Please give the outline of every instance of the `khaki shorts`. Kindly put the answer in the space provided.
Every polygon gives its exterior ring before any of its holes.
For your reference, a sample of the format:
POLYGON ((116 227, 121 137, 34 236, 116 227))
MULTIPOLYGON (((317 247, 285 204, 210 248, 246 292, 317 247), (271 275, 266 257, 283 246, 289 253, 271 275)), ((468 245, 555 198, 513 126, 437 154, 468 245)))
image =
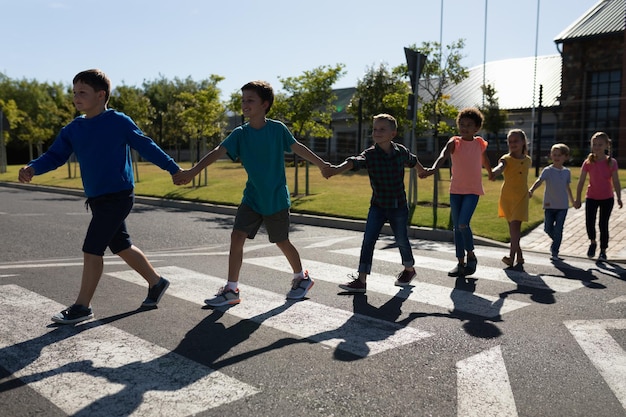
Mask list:
POLYGON ((234 229, 246 233, 249 239, 254 239, 261 225, 264 224, 271 243, 275 243, 284 241, 288 239, 290 223, 289 216, 289 208, 270 215, 263 215, 256 212, 246 204, 241 204, 237 211, 234 225, 234 229))

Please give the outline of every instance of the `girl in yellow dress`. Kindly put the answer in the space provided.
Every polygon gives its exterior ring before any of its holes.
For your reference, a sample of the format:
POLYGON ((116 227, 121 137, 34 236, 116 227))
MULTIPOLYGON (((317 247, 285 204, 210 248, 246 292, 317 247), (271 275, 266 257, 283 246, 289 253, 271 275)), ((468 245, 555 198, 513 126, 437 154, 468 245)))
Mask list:
POLYGON ((492 170, 493 178, 501 174, 504 178, 498 208, 498 216, 506 218, 509 225, 510 239, 510 254, 501 259, 509 267, 513 267, 517 256, 517 265, 523 265, 524 261, 522 250, 520 246, 521 230, 521 223, 528 220, 529 201, 527 177, 532 162, 528 154, 527 138, 525 132, 520 129, 513 129, 507 133, 507 140, 509 152, 501 157, 497 166, 492 170))

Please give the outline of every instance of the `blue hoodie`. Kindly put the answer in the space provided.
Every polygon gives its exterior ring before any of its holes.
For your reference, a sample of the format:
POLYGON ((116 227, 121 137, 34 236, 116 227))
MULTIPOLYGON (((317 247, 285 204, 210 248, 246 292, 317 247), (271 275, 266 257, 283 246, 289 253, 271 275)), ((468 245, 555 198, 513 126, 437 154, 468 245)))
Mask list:
POLYGON ((63 128, 49 149, 42 155, 28 164, 35 170, 35 174, 39 175, 55 169, 67 162, 72 153, 76 154, 80 167, 85 195, 90 198, 134 188, 134 179, 130 149, 134 149, 145 159, 172 174, 178 172, 180 168, 172 158, 168 155, 150 138, 144 135, 131 118, 122 113, 109 109, 92 118, 78 117, 63 128))

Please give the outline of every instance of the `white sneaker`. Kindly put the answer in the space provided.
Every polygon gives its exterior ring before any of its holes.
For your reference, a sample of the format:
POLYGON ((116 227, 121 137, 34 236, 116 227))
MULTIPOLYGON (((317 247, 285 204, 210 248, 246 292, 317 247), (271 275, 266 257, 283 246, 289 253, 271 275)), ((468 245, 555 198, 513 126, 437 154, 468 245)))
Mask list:
POLYGON ((234 305, 240 303, 240 296, 238 288, 237 290, 228 289, 225 287, 221 287, 218 291, 214 298, 204 300, 205 304, 212 307, 216 307, 228 305, 234 305))

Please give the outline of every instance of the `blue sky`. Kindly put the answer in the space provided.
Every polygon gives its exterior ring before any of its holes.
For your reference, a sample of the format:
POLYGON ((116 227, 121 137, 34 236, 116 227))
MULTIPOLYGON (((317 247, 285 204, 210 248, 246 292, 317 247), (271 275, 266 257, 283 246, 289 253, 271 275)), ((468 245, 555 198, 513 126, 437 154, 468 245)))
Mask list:
POLYGON ((595 4, 595 0, 494 0, 444 0, 442 17, 442 1, 430 0, 333 0, 302 1, 298 0, 180 0, 176 1, 154 0, 0 0, 0 18, 3 35, 0 45, 0 72, 14 79, 32 79, 70 84, 75 73, 88 68, 100 68, 110 76, 114 87, 123 84, 140 86, 144 80, 154 80, 162 75, 169 79, 191 77, 197 81, 215 73, 226 78, 218 84, 225 98, 246 82, 255 79, 267 80, 280 90, 279 78, 295 76, 322 65, 345 64, 346 73, 334 86, 338 88, 354 86, 368 68, 383 62, 393 67, 405 62, 403 47, 442 39, 444 46, 462 37, 466 40, 463 64, 470 68, 487 61, 534 56, 537 38, 537 55, 557 54, 554 38, 595 4), (484 55, 485 4, 487 4, 487 41, 484 55), (539 30, 536 24, 539 3, 539 30))

